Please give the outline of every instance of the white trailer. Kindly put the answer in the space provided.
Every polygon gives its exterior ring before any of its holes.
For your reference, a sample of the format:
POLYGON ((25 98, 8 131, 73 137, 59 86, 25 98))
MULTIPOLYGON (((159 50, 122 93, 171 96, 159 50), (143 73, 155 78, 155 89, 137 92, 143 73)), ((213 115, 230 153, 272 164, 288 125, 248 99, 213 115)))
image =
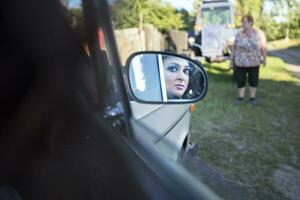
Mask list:
POLYGON ((235 36, 238 31, 235 27, 234 22, 234 13, 235 7, 233 1, 223 0, 204 0, 200 6, 197 14, 195 23, 194 32, 195 33, 194 38, 190 38, 189 41, 191 41, 196 56, 202 56, 207 58, 211 61, 218 60, 222 57, 224 60, 224 56, 229 55, 230 52, 229 47, 233 42, 235 36))

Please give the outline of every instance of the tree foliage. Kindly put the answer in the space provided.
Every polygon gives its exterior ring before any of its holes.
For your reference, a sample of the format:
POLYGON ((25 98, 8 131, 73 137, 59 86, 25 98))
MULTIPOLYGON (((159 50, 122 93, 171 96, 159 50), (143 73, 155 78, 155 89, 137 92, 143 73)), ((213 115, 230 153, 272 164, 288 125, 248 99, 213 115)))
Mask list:
POLYGON ((255 26, 263 30, 266 34, 268 40, 272 40, 281 39, 285 37, 296 38, 300 37, 300 0, 237 0, 236 11, 236 23, 238 26, 241 25, 241 17, 245 15, 250 14, 254 17, 255 26), (264 12, 264 8, 266 1, 272 5, 272 11, 269 13, 264 12), (275 18, 281 16, 284 20, 281 21, 275 20, 275 18))
POLYGON ((182 30, 187 30, 185 31, 192 30, 195 22, 195 17, 190 13, 184 9, 181 9, 176 11, 181 14, 181 20, 183 21, 183 25, 182 30))
POLYGON ((186 11, 188 10, 182 9, 176 11, 181 14, 181 19, 183 22, 183 27, 180 29, 188 31, 192 31, 194 28, 195 23, 197 14, 199 9, 200 3, 203 1, 201 0, 194 0, 193 2, 193 6, 191 11, 190 12, 186 11))
POLYGON ((133 0, 129 1, 118 0, 112 9, 113 19, 113 23, 114 21, 115 28, 122 28, 137 27, 139 22, 139 20, 138 9, 133 0))
POLYGON ((169 5, 165 5, 160 2, 160 0, 116 0, 112 10, 115 27, 121 29, 121 28, 138 27, 142 23, 148 23, 152 24, 160 30, 165 31, 172 29, 180 29, 184 26, 182 18, 181 13, 176 12, 176 9, 169 5))
MULTIPOLYGON (((138 27, 142 23, 151 23, 161 31, 167 31, 171 29, 192 30, 200 4, 203 0, 194 0, 193 9, 190 13, 183 9, 177 10, 170 5, 161 4, 161 0, 115 0, 113 8, 113 19, 116 28, 121 28, 138 27)), ((242 16, 250 14, 254 17, 254 25, 265 32, 268 40, 274 40, 283 38, 288 36, 291 38, 300 38, 300 0, 235 0, 235 21, 237 26, 241 25, 240 19, 241 21, 242 16), (264 7, 266 2, 273 2, 272 13, 266 13, 264 7), (288 20, 279 22, 275 20, 276 16, 283 16, 288 20), (287 10, 285 15, 283 11, 286 6, 287 10)))
POLYGON ((237 25, 241 25, 241 21, 240 23, 241 18, 245 15, 252 15, 254 19, 254 21, 258 23, 258 27, 260 24, 260 20, 259 20, 262 14, 263 8, 263 7, 265 0, 237 0, 236 9, 236 21, 237 25))
POLYGON ((296 38, 300 37, 300 1, 298 0, 270 0, 273 4, 274 9, 273 9, 271 14, 273 17, 280 16, 281 16, 287 20, 282 21, 280 24, 284 29, 285 37, 286 39, 291 38, 296 38))

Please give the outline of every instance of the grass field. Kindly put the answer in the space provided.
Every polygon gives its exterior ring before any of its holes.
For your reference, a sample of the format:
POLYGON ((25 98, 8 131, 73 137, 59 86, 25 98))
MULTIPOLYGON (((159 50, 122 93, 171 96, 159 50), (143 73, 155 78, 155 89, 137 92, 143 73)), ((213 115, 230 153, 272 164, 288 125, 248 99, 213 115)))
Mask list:
POLYGON ((228 179, 240 184, 248 188, 251 199, 290 199, 296 197, 300 182, 294 179, 300 176, 300 80, 287 70, 283 61, 274 57, 268 57, 268 63, 266 67, 262 67, 260 71, 260 80, 257 94, 258 106, 250 106, 247 95, 244 104, 240 105, 234 105, 233 102, 237 95, 236 85, 232 80, 232 73, 229 69, 227 62, 214 64, 205 64, 209 78, 209 86, 208 93, 205 99, 197 104, 197 110, 192 116, 190 128, 193 142, 199 145, 198 157, 207 164, 221 173, 228 179))
POLYGON ((272 42, 268 42, 268 46, 267 44, 269 50, 272 50, 277 49, 275 50, 285 49, 291 47, 298 47, 300 50, 300 38, 298 39, 291 39, 288 41, 285 40, 285 39, 273 41, 272 42))

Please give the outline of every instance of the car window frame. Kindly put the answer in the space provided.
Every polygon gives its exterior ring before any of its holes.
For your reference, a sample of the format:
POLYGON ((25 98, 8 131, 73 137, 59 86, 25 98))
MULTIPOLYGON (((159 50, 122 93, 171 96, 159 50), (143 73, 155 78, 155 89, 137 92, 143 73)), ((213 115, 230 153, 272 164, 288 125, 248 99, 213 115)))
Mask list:
POLYGON ((88 43, 90 46, 90 53, 93 65, 95 66, 95 70, 99 95, 103 100, 106 96, 103 89, 104 83, 102 82, 105 68, 99 66, 99 54, 97 53, 101 50, 99 47, 98 27, 102 27, 101 28, 104 34, 106 34, 106 44, 110 51, 110 57, 113 62, 111 67, 114 68, 116 81, 116 86, 119 92, 120 101, 123 107, 123 113, 124 117, 122 119, 124 122, 126 129, 120 133, 129 138, 133 138, 132 129, 130 125, 129 120, 132 116, 131 109, 129 103, 129 96, 128 96, 123 76, 122 67, 117 49, 115 38, 111 21, 111 17, 109 11, 109 7, 106 1, 97 0, 96 2, 84 0, 82 0, 83 13, 86 26, 87 35, 88 43))

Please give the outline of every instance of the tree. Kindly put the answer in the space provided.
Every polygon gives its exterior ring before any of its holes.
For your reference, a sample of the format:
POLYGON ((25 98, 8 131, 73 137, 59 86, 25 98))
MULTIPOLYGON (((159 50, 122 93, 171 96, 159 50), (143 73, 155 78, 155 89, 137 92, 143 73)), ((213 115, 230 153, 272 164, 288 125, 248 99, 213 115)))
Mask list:
POLYGON ((193 3, 193 7, 191 12, 188 12, 188 11, 184 9, 176 10, 176 12, 180 14, 183 25, 181 28, 182 30, 191 31, 194 29, 195 22, 199 7, 202 0, 194 0, 193 3))
POLYGON ((165 5, 160 2, 160 0, 116 0, 116 1, 113 7, 113 17, 114 23, 116 28, 120 28, 139 27, 144 23, 148 23, 152 24, 156 27, 161 31, 167 31, 171 29, 179 29, 183 27, 183 21, 181 18, 181 13, 176 12, 174 8, 169 5, 165 5))
POLYGON ((191 16, 197 17, 196 16, 198 12, 199 7, 202 2, 202 0, 194 0, 193 4, 193 8, 191 14, 191 16))
POLYGON ((294 38, 299 37, 300 37, 300 13, 299 15, 300 9, 300 1, 298 0, 269 0, 273 3, 274 9, 272 15, 275 16, 281 16, 286 19, 283 23, 285 27, 285 39, 289 41, 290 36, 294 38))
POLYGON ((184 25, 183 25, 182 29, 185 30, 192 30, 195 22, 195 17, 190 14, 189 12, 184 9, 181 9, 176 11, 181 14, 181 18, 183 22, 184 25))
POLYGON ((265 0, 237 0, 236 11, 236 23, 237 25, 241 25, 241 21, 240 23, 241 18, 245 15, 252 15, 254 19, 254 21, 258 24, 256 24, 259 28, 261 25, 260 20, 263 12, 263 8, 265 0))
POLYGON ((290 38, 300 38, 300 0, 265 0, 266 5, 264 11, 259 20, 261 29, 265 31, 268 40, 274 40, 286 38, 287 41, 290 38))
POLYGON ((137 7, 134 0, 117 0, 112 9, 113 19, 114 24, 116 28, 122 28, 137 27, 139 22, 138 8, 137 7))

